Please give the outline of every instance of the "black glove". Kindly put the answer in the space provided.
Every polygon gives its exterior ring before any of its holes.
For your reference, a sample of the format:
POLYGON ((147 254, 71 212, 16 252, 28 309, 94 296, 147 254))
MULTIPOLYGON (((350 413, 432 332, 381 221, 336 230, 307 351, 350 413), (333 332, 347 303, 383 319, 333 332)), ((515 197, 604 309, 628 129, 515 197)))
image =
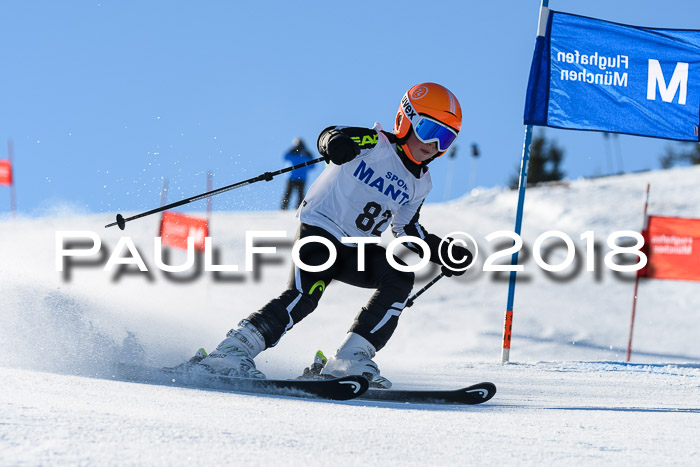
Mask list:
POLYGON ((448 237, 447 241, 442 242, 440 249, 441 257, 443 263, 441 270, 444 275, 448 277, 455 276, 460 276, 466 272, 466 267, 472 263, 473 259, 472 253, 466 248, 458 244, 454 244, 454 239, 448 237), (448 251, 450 247, 454 261, 451 260, 448 251))
POLYGON ((318 144, 318 148, 320 153, 327 162, 332 162, 338 165, 344 164, 354 159, 360 152, 359 145, 353 141, 350 137, 343 134, 336 130, 331 130, 321 135, 318 144))

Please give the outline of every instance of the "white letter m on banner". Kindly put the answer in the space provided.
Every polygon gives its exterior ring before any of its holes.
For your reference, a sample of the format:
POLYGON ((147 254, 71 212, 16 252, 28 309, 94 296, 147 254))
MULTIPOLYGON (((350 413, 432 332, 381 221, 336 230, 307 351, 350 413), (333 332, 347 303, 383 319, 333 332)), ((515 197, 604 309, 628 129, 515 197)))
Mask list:
POLYGON ((659 91, 661 98, 664 102, 672 102, 679 88, 680 90, 678 100, 678 104, 682 105, 686 104, 688 73, 688 63, 678 62, 676 66, 668 86, 663 75, 659 61, 655 59, 648 59, 648 75, 647 100, 656 100, 656 89, 658 84, 659 91))

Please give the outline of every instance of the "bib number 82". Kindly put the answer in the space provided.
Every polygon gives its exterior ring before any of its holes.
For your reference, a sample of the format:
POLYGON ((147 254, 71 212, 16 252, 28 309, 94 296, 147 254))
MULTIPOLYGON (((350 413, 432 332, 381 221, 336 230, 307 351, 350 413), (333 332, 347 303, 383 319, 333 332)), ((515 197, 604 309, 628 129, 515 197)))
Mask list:
POLYGON ((392 216, 391 210, 387 210, 382 213, 382 207, 379 203, 373 202, 368 202, 363 209, 362 213, 356 218, 355 223, 358 229, 364 232, 372 230, 371 234, 379 237, 386 227, 385 225, 392 216), (380 218, 378 223, 377 220, 378 216, 380 218))

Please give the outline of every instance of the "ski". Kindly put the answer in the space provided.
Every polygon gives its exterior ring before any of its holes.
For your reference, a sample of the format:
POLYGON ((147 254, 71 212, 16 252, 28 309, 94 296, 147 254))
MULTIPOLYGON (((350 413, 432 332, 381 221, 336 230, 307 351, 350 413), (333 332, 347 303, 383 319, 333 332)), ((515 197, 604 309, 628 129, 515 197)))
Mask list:
POLYGON ((334 400, 349 400, 357 397, 366 392, 369 386, 367 379, 361 376, 349 376, 338 378, 322 380, 296 380, 239 378, 202 372, 181 371, 176 368, 159 368, 143 366, 121 365, 119 374, 122 379, 134 382, 140 382, 181 387, 186 387, 224 390, 243 393, 285 396, 334 400))
POLYGON ((496 387, 493 383, 487 382, 484 382, 456 390, 405 390, 383 389, 370 389, 357 398, 360 400, 367 400, 406 403, 445 404, 457 404, 472 405, 484 403, 492 398, 496 392, 496 387))
MULTIPOLYGON (((453 404, 474 405, 486 402, 496 394, 496 386, 490 382, 484 382, 454 390, 399 390, 384 388, 372 381, 369 389, 357 397, 358 400, 365 400, 407 403, 442 404, 453 404)), ((317 350, 312 365, 304 369, 303 373, 297 380, 304 381, 323 381, 324 377, 321 373, 327 362, 327 359, 321 350, 317 350)))

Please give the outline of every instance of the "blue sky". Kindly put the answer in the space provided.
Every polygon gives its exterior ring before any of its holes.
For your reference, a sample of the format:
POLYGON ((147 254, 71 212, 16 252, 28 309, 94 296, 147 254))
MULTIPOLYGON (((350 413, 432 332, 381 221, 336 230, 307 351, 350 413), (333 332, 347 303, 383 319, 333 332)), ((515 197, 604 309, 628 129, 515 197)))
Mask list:
MULTIPOLYGON (((431 165, 434 187, 429 203, 462 195, 474 186, 506 185, 519 166, 523 141, 522 112, 539 11, 539 0, 488 2, 456 1, 348 2, 302 1, 97 1, 7 1, 1 3, 0 53, 2 93, 0 99, 0 158, 6 157, 6 139, 14 140, 17 202, 20 213, 37 216, 67 205, 86 212, 137 212, 157 207, 164 178, 170 181, 169 202, 205 192, 207 170, 213 171, 215 188, 285 166, 282 157, 294 137, 301 137, 313 148, 319 131, 332 124, 370 126, 377 121, 390 130, 401 96, 412 85, 429 80, 444 84, 459 97, 465 117, 456 160, 442 159, 431 165), (474 161, 468 151, 472 143, 478 144, 482 156, 474 161), (448 170, 452 173, 451 190, 447 191, 448 170)), ((564 172, 568 178, 659 168, 659 157, 672 142, 624 135, 617 137, 617 149, 599 133, 546 129, 545 134, 565 150, 564 172)), ((700 29, 698 1, 587 0, 581 1, 551 0, 552 9, 641 26, 700 29)), ((239 210, 276 209, 284 187, 284 176, 215 197, 214 209, 239 210)), ((0 215, 9 213, 9 188, 0 186, 0 215)), ((205 210, 204 200, 185 210, 205 210)))

